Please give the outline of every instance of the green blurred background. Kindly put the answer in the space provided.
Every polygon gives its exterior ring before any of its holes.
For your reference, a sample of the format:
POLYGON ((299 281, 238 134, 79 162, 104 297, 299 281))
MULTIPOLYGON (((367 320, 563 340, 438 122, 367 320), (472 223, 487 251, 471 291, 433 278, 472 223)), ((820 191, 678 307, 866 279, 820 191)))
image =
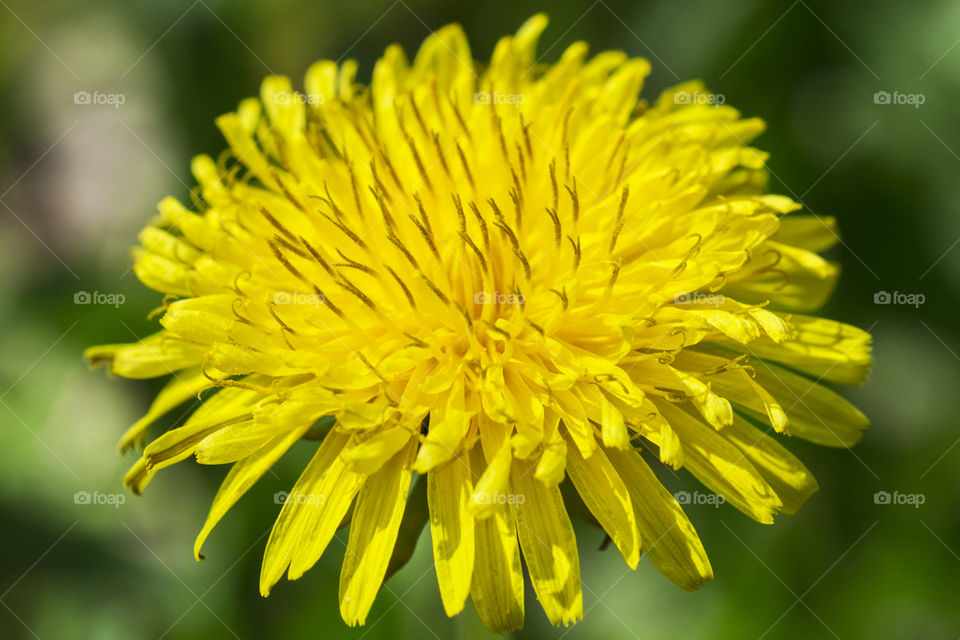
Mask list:
MULTIPOLYGON (((536 11, 547 10, 552 20, 539 49, 552 62, 575 39, 649 58, 653 67, 645 97, 687 78, 699 78, 747 115, 764 117, 770 128, 757 145, 771 151, 772 190, 799 198, 811 212, 838 216, 846 244, 833 252, 845 275, 825 314, 873 331, 876 364, 867 385, 848 394, 874 421, 861 444, 850 452, 790 443, 820 481, 821 490, 799 514, 762 527, 727 506, 688 506, 714 565, 716 580, 696 594, 680 592, 645 562, 629 573, 616 551, 596 552, 602 538, 594 530, 580 529, 586 620, 569 630, 550 628, 528 586, 527 625, 517 638, 956 638, 960 633, 960 540, 958 416, 960 332, 956 314, 960 287, 960 119, 960 4, 951 0, 913 4, 887 0, 873 3, 672 1, 579 3, 390 1, 230 3, 219 0, 89 2, 2 0, 0 10, 0 83, 6 115, 0 120, 0 318, 3 349, 0 359, 0 638, 79 638, 476 638, 486 636, 472 605, 455 621, 443 616, 426 534, 410 564, 386 584, 364 628, 348 629, 339 620, 336 592, 344 539, 299 583, 281 582, 268 600, 257 594, 257 573, 267 533, 278 510, 272 494, 291 487, 312 446, 302 443, 232 511, 207 542, 207 561, 194 563, 191 545, 225 469, 184 463, 161 474, 141 499, 125 493, 120 480, 133 458, 114 453, 118 435, 145 410, 158 384, 108 379, 88 371, 80 355, 87 344, 132 340, 155 330, 145 314, 160 301, 130 273, 128 246, 166 193, 188 200, 191 155, 224 148, 212 120, 258 89, 261 77, 272 72, 299 78, 316 58, 356 57, 366 79, 383 47, 396 40, 411 54, 430 30, 456 20, 466 28, 476 59, 487 59, 496 40, 536 11), (924 294, 922 306, 874 304, 877 291, 924 294), (124 295, 120 306, 74 304, 79 291, 124 295), (124 96, 120 106, 75 104, 77 91, 124 96), (879 491, 923 496, 920 506, 875 503, 879 491), (922 94, 923 105, 877 103, 877 93, 922 94), (76 504, 78 490, 104 500, 123 504, 76 504)), ((693 486, 666 473, 672 491, 693 486)))

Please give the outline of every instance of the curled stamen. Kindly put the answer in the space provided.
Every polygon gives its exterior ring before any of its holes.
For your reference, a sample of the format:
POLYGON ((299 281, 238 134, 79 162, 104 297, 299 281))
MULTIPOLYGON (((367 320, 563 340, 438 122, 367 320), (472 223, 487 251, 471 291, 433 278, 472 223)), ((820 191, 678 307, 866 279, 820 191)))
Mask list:
POLYGON ((404 186, 398 175, 390 158, 390 155, 382 148, 382 144, 378 141, 380 157, 385 166, 386 166, 392 180, 400 191, 404 191, 404 186))
POLYGON ((618 219, 617 221, 609 243, 608 252, 612 255, 614 251, 619 237, 624 227, 624 220, 618 219))
POLYGON ((574 255, 574 260, 573 269, 575 272, 578 268, 581 260, 581 253, 580 236, 577 237, 575 242, 571 236, 567 235, 566 237, 570 243, 572 247, 574 255))
MULTIPOLYGON (((502 120, 499 116, 495 115, 494 118, 498 135, 501 151, 505 162, 509 165, 510 161, 509 155, 507 149, 506 141, 503 129, 503 124, 502 120)), ((495 108, 493 103, 491 100, 491 109, 495 108)), ((495 111, 493 111, 494 115, 495 111)))
POLYGON ((551 219, 554 229, 554 238, 556 247, 560 247, 562 236, 562 229, 559 217, 555 209, 548 208, 547 206, 546 211, 551 219))
POLYGON ((462 204, 461 198, 459 194, 455 193, 451 195, 456 209, 460 230, 462 232, 466 232, 466 219, 462 204))
POLYGON ((714 281, 719 280, 719 284, 713 284, 713 282, 707 286, 707 290, 713 293, 717 292, 724 287, 727 281, 727 272, 720 272, 717 276, 714 281))
POLYGON ((471 138, 471 131, 469 127, 467 127, 466 123, 460 111, 456 100, 449 96, 448 95, 447 100, 465 136, 469 139, 471 138))
POLYGON ((466 232, 461 231, 459 235, 475 254, 481 266, 481 269, 485 272, 489 271, 487 262, 483 254, 471 238, 466 232))
MULTIPOLYGON (((486 221, 476 204, 476 203, 471 200, 470 207, 479 225, 484 246, 486 251, 489 252, 490 248, 489 233, 487 227, 486 221)), ((495 203, 491 206, 496 207, 495 203)), ((488 201, 492 201, 492 197, 488 201)))
POLYGON ((523 267, 527 280, 530 280, 531 276, 531 269, 530 264, 527 258, 522 250, 518 246, 513 248, 513 252, 523 267))
MULTIPOLYGON (((298 335, 297 332, 284 322, 279 316, 276 312, 273 304, 267 305, 268 310, 276 321, 281 326, 284 331, 288 332, 293 335, 298 335)), ((288 346, 295 351, 295 348, 287 341, 288 346)))
POLYGON ((607 287, 610 291, 614 286, 619 276, 623 262, 622 258, 614 262, 612 271, 607 287))
POLYGON ((544 328, 539 325, 528 318, 524 319, 528 325, 536 331, 542 336, 545 336, 545 332, 544 328))
POLYGON ((474 190, 476 189, 472 172, 469 163, 463 150, 458 141, 455 145, 463 168, 469 183, 474 190))
POLYGON ((658 362, 662 365, 669 365, 675 361, 676 351, 666 351, 661 353, 657 358, 658 362))
POLYGON ((387 378, 384 377, 382 373, 379 372, 377 368, 373 366, 365 356, 359 351, 355 351, 354 353, 359 360, 372 372, 379 378, 384 382, 388 382, 387 378))
POLYGON ((554 294, 560 299, 562 306, 562 310, 566 311, 568 307, 568 300, 565 288, 561 288, 559 291, 556 289, 552 288, 548 290, 554 294))
POLYGON ((529 128, 532 123, 526 123, 524 119, 522 111, 519 115, 520 124, 525 143, 525 146, 527 153, 532 159, 533 155, 533 150, 530 139, 529 128))
POLYGON ((514 205, 514 219, 517 229, 520 230, 521 228, 523 217, 522 215, 523 211, 523 196, 517 184, 509 193, 511 200, 514 205))
POLYGON ((427 126, 423 118, 419 108, 416 102, 415 96, 411 93, 409 99, 409 103, 414 113, 415 118, 420 126, 421 130, 426 137, 430 136, 427 126))
POLYGON ((300 239, 301 243, 305 246, 310 254, 322 267, 329 275, 334 276, 335 272, 331 266, 322 256, 306 239, 301 236, 300 239))
POLYGON ((423 162, 419 153, 415 142, 411 136, 406 136, 406 141, 409 147, 420 174, 421 180, 431 192, 434 190, 423 162))
POLYGON ((415 270, 421 270, 418 263, 412 254, 397 236, 393 234, 389 234, 387 237, 389 241, 397 247, 415 270))
POLYGON ((413 214, 409 214, 409 218, 417 228, 423 237, 426 243, 437 260, 442 262, 441 257, 432 234, 429 228, 424 226, 422 222, 416 218, 413 214))
POLYGON ((488 320, 484 320, 488 330, 493 331, 503 336, 508 339, 512 338, 511 334, 502 328, 497 326, 493 323, 488 320))
MULTIPOLYGON (((244 292, 243 292, 239 285, 240 279, 250 280, 252 277, 252 272, 245 270, 240 272, 236 275, 234 279, 232 288, 237 294, 246 297, 250 297, 244 292)), ((166 301, 167 296, 163 299, 166 301)))
POLYGON ((443 169, 449 180, 453 182, 454 179, 446 162, 445 153, 440 141, 438 132, 434 131, 431 136, 440 162, 443 169))
POLYGON ((450 303, 450 300, 436 284, 434 283, 421 271, 418 274, 432 291, 443 303, 448 304, 450 303))
POLYGON ((552 192, 552 201, 554 210, 558 209, 558 201, 559 197, 558 186, 556 175, 556 160, 554 157, 549 166, 549 170, 552 192))
POLYGON ((305 283, 310 284, 310 281, 295 267, 289 261, 283 254, 278 246, 272 241, 267 241, 275 257, 290 273, 305 283))
MULTIPOLYGON (((526 169, 526 163, 521 145, 518 141, 516 144, 517 155, 519 159, 520 168, 520 172, 522 176, 525 182, 527 178, 526 169)), ((511 170, 513 173, 513 168, 511 165, 511 170)))
POLYGON ((365 294, 354 285, 351 281, 341 274, 340 275, 340 280, 336 281, 336 284, 356 297, 365 305, 372 310, 376 311, 378 306, 365 294))
POLYGON ((521 310, 525 310, 526 299, 521 290, 514 286, 507 287, 514 296, 513 300, 513 304, 519 304, 521 310))
POLYGON ((291 252, 305 259, 309 259, 310 255, 309 254, 293 244, 285 238, 276 234, 273 239, 279 244, 291 252))
POLYGON ((358 214, 361 219, 365 218, 365 214, 361 199, 359 183, 352 161, 348 161, 346 165, 350 178, 355 207, 358 214))
POLYGON ((329 188, 327 181, 325 179, 324 183, 324 187, 326 195, 325 201, 330 207, 334 214, 338 219, 342 219, 344 215, 341 209, 337 205, 335 200, 331 194, 329 188))
POLYGON ((455 302, 454 304, 457 308, 461 315, 464 319, 466 323, 468 330, 472 332, 473 330, 473 321, 469 313, 466 308, 462 305, 455 302))
POLYGON ((610 373, 602 373, 594 375, 594 381, 597 385, 602 387, 609 383, 615 384, 619 386, 624 395, 629 395, 630 392, 625 383, 616 376, 610 373))
POLYGON ((244 305, 244 300, 239 298, 235 298, 231 304, 231 309, 233 314, 237 320, 247 325, 254 327, 256 326, 253 322, 248 319, 240 314, 237 309, 238 304, 242 306, 244 305))
POLYGON ((783 281, 773 289, 776 291, 780 291, 789 285, 791 280, 790 275, 786 270, 780 269, 769 269, 769 272, 782 276, 783 281))
POLYGON ((395 224, 393 218, 385 200, 383 190, 379 188, 374 189, 373 185, 368 185, 368 189, 375 199, 381 211, 382 216, 386 228, 389 233, 395 233, 395 224))
POLYGON ((351 268, 362 271, 371 275, 376 275, 376 271, 374 269, 352 259, 347 256, 338 248, 336 251, 340 257, 344 260, 344 262, 335 264, 334 266, 351 268))
POLYGON ((261 205, 260 211, 270 224, 280 231, 285 237, 296 243, 297 237, 276 219, 265 206, 261 205))
POLYGON ((336 315, 342 319, 346 320, 346 317, 343 311, 326 296, 322 289, 321 289, 315 285, 313 287, 314 292, 319 298, 323 302, 323 306, 329 308, 336 315))
POLYGON ((569 185, 564 185, 564 186, 571 199, 574 226, 579 222, 579 199, 577 189, 577 182, 574 178, 572 190, 569 185))

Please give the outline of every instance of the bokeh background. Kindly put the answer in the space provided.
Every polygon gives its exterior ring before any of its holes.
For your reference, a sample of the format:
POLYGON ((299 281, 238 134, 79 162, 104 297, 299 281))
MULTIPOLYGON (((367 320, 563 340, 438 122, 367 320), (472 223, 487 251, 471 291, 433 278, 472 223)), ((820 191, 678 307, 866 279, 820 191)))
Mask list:
MULTIPOLYGON (((680 592, 645 562, 629 573, 615 551, 599 552, 600 534, 580 529, 586 620, 569 630, 550 628, 528 586, 527 625, 517 638, 956 638, 960 633, 960 513, 959 509, 960 275, 960 4, 950 0, 925 2, 727 1, 445 2, 441 0, 233 3, 220 0, 89 2, 1 0, 0 15, 0 300, 0 638, 266 638, 479 638, 487 635, 471 605, 454 621, 443 616, 425 533, 411 563, 388 583, 363 629, 347 629, 338 617, 336 592, 342 542, 298 583, 282 582, 266 601, 257 594, 257 576, 266 534, 279 508, 272 495, 291 486, 313 445, 302 443, 232 511, 207 542, 207 561, 194 563, 191 545, 224 470, 185 463, 162 473, 141 499, 125 493, 120 480, 133 457, 120 458, 113 449, 118 435, 145 410, 158 383, 115 380, 88 371, 80 352, 89 344, 132 340, 155 330, 146 316, 160 298, 139 285, 130 271, 129 246, 164 194, 189 198, 189 159, 197 152, 217 153, 224 146, 212 120, 258 90, 261 77, 276 72, 298 79, 314 59, 355 57, 365 78, 387 43, 401 42, 410 54, 430 30, 456 20, 466 27, 476 58, 487 58, 497 38, 540 9, 552 17, 540 47, 549 62, 576 39, 650 58, 653 68, 645 96, 688 78, 701 78, 728 103, 769 122, 757 145, 771 151, 772 189, 799 199, 815 214, 838 216, 845 243, 831 255, 843 264, 845 276, 824 314, 873 331, 876 362, 868 384, 847 393, 874 421, 862 443, 850 452, 791 443, 820 481, 821 490, 798 515, 781 517, 773 528, 756 524, 728 506, 688 506, 713 562, 717 580, 695 594, 680 592), (924 295, 922 305, 874 304, 879 291, 924 295), (124 304, 75 304, 82 291, 123 295, 124 304), (76 91, 122 96, 122 104, 77 104, 76 91), (915 504, 878 504, 874 494, 885 491, 915 504), (76 504, 75 493, 85 491, 103 504, 76 504)), ((674 491, 688 486, 669 475, 664 479, 674 491)))

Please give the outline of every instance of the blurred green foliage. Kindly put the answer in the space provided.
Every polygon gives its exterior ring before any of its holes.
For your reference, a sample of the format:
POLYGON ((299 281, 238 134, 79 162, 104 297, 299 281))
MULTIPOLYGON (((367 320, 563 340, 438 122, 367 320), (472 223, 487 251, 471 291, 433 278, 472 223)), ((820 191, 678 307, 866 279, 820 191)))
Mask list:
MULTIPOLYGON (((21 0, 0 6, 0 84, 6 108, 0 123, 0 320, 4 347, 0 365, 0 543, 0 637, 77 638, 442 638, 486 635, 471 605, 457 620, 445 619, 433 574, 428 535, 423 536, 411 563, 387 583, 364 628, 346 629, 337 612, 337 578, 345 537, 298 583, 281 582, 268 600, 256 593, 260 555, 277 510, 272 494, 291 486, 316 443, 303 442, 234 509, 207 542, 207 561, 194 563, 191 543, 224 470, 185 463, 163 473, 140 499, 126 493, 120 479, 133 458, 113 453, 118 434, 145 409, 158 383, 113 380, 88 372, 79 354, 88 344, 132 340, 153 331, 146 312, 160 302, 129 273, 128 247, 162 195, 188 198, 190 156, 224 148, 212 119, 258 91, 260 78, 273 71, 300 79, 308 64, 319 58, 355 57, 365 79, 385 45, 399 41, 410 54, 431 30, 453 20, 465 25, 476 59, 487 58, 496 40, 546 5, 527 2, 444 3, 439 0, 237 3, 227 1, 32 3, 21 0), (74 104, 76 91, 124 94, 120 108, 74 104), (125 295, 122 306, 76 305, 78 290, 125 295), (76 491, 98 496, 123 496, 123 504, 75 504, 76 491)), ((592 529, 580 527, 586 620, 567 632, 550 628, 528 588, 527 628, 515 637, 760 638, 946 638, 960 635, 960 611, 956 606, 960 543, 958 414, 960 239, 960 123, 954 113, 960 90, 960 4, 946 0, 917 4, 689 0, 629 2, 553 2, 541 50, 551 62, 575 39, 649 58, 654 68, 644 95, 696 76, 746 114, 761 116, 770 128, 757 144, 771 152, 772 190, 799 198, 813 213, 838 216, 846 244, 831 253, 844 267, 844 278, 824 313, 874 332, 876 361, 870 382, 848 394, 874 421, 862 444, 850 452, 790 443, 819 479, 821 490, 798 515, 781 517, 774 528, 757 525, 728 506, 693 505, 687 508, 715 565, 716 580, 698 593, 682 593, 644 562, 631 574, 614 551, 596 552, 602 537, 592 529), (921 307, 873 304, 877 291, 925 294, 921 307), (875 504, 875 492, 924 495, 922 506, 875 504), (877 91, 924 95, 923 105, 877 104, 877 91)), ((671 490, 691 489, 691 482, 664 474, 671 490)))

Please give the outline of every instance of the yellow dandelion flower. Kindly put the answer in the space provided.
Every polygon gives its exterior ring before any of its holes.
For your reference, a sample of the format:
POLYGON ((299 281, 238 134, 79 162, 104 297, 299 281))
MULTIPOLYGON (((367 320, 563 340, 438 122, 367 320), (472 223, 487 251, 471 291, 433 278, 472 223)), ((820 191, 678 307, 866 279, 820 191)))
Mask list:
POLYGON ((552 624, 568 624, 582 618, 579 554, 565 503, 581 502, 634 569, 643 553, 657 569, 683 589, 696 589, 713 576, 705 550, 681 507, 651 469, 652 461, 686 471, 755 521, 770 523, 777 512, 793 513, 818 487, 810 473, 769 431, 829 446, 850 446, 868 423, 863 414, 820 382, 861 383, 870 361, 869 334, 853 327, 804 314, 821 305, 834 285, 838 267, 817 255, 836 241, 833 221, 792 213, 799 206, 784 196, 766 194, 765 154, 747 145, 765 126, 715 99, 697 82, 675 87, 651 105, 637 98, 650 64, 611 50, 588 58, 586 44, 574 43, 552 66, 538 63, 534 47, 547 19, 537 15, 498 43, 486 68, 477 67, 461 28, 448 25, 427 38, 411 65, 396 45, 378 59, 369 88, 355 82, 356 62, 319 61, 307 71, 304 92, 295 92, 285 77, 267 77, 259 99, 249 99, 216 121, 230 147, 219 159, 195 157, 194 211, 169 197, 139 239, 135 271, 145 285, 165 294, 159 332, 139 342, 90 348, 88 359, 132 379, 174 374, 144 417, 122 437, 122 449, 141 443, 152 421, 200 393, 205 400, 184 423, 149 442, 125 481, 138 494, 158 470, 195 455, 202 464, 232 464, 195 545, 197 558, 209 532, 240 497, 296 442, 323 439, 280 510, 265 550, 260 587, 265 596, 283 574, 296 580, 316 563, 340 527, 350 524, 340 581, 340 611, 347 624, 363 624, 384 578, 409 556, 411 542, 428 521, 440 593, 446 614, 456 616, 470 596, 488 629, 501 632, 521 627, 524 615, 522 557, 539 600, 552 624))

